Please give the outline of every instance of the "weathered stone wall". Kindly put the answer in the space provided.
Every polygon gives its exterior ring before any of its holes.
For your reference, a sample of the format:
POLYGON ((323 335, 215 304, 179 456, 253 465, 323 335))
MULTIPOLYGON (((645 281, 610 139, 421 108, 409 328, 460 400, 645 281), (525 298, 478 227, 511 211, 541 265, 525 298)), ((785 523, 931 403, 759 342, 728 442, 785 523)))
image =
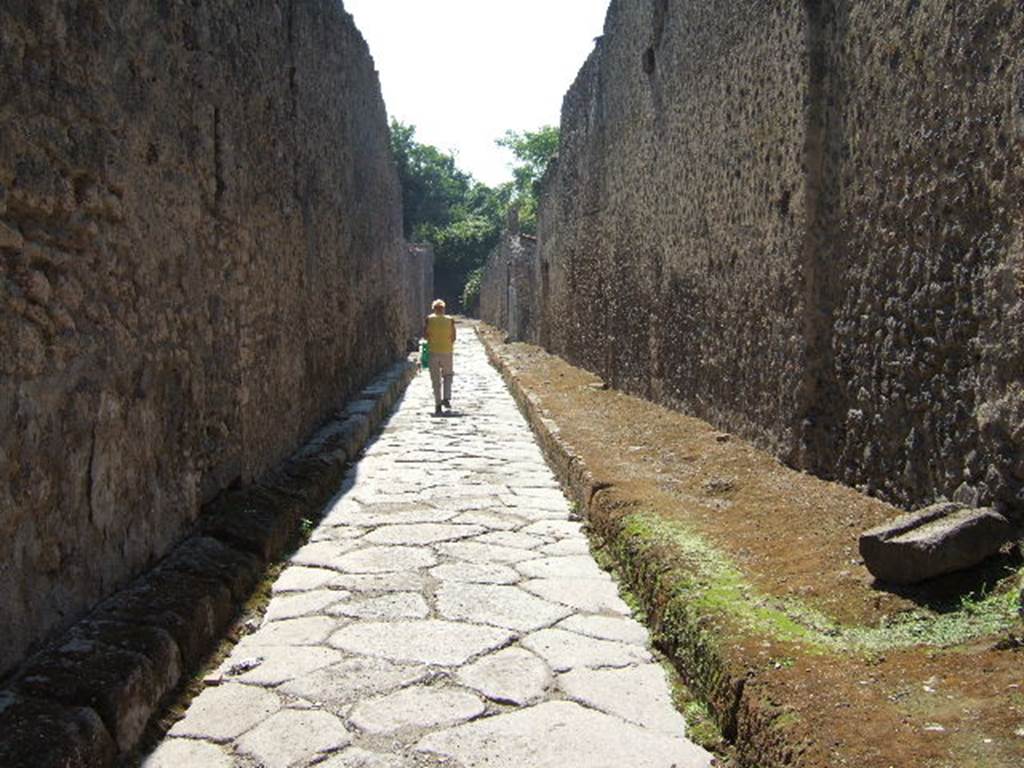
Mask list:
POLYGON ((46 632, 69 621, 163 554, 197 516, 200 504, 231 483, 249 480, 289 452, 320 420, 400 351, 404 343, 400 193, 390 156, 384 108, 369 51, 340 3, 287 0, 240 5, 220 0, 193 3, 83 0, 9 1, 0 6, 0 274, 0 602, 3 606, 0 670, 7 667, 46 632))
POLYGON ((622 388, 679 408, 756 439, 792 463, 913 505, 957 492, 974 503, 998 502, 1020 510, 1024 448, 1024 359, 1019 328, 1024 307, 1020 153, 1024 143, 1024 10, 1015 0, 974 0, 958 3, 809 0, 764 3, 751 0, 613 0, 599 43, 564 100, 559 156, 545 177, 539 223, 540 338, 545 345, 622 388))
POLYGON ((407 277, 403 282, 406 288, 405 310, 407 321, 407 338, 410 349, 414 349, 417 341, 422 335, 425 317, 430 313, 430 305, 434 298, 433 287, 434 254, 431 246, 422 244, 407 244, 405 266, 407 277))
POLYGON ((836 3, 825 23, 829 94, 834 103, 823 135, 825 200, 823 226, 830 236, 823 250, 828 263, 825 310, 831 312, 831 396, 822 400, 823 422, 830 427, 822 458, 845 481, 866 486, 907 505, 958 491, 966 503, 1000 503, 1024 512, 1024 273, 1024 5, 1014 0, 896 4, 876 1, 836 3))
POLYGON ((480 290, 481 319, 506 331, 512 340, 539 343, 540 296, 538 289, 539 281, 536 238, 506 230, 486 262, 480 290))

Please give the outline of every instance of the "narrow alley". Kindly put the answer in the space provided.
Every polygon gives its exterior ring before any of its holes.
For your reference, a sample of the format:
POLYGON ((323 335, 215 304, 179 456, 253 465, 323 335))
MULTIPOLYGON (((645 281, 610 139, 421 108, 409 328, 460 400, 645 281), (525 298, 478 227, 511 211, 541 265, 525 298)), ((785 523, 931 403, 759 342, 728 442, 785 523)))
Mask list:
POLYGON ((696 768, 711 765, 711 755, 684 738, 685 722, 673 706, 665 673, 651 652, 646 629, 632 618, 613 581, 592 559, 585 536, 499 374, 489 364, 477 335, 464 326, 456 348, 456 375, 452 415, 435 418, 428 374, 416 376, 383 430, 350 471, 319 526, 281 574, 260 628, 242 639, 164 741, 144 763, 145 768, 320 765, 326 768, 410 768, 417 766, 696 768))

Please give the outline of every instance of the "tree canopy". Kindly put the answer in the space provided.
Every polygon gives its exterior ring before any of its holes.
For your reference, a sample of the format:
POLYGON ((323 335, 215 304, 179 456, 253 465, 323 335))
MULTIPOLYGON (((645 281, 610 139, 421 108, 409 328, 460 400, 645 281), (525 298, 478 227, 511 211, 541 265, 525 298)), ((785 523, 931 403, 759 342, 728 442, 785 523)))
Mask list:
MULTIPOLYGON (((514 204, 519 208, 522 232, 535 232, 536 210, 536 184, 557 147, 559 129, 546 126, 535 132, 508 132, 496 143, 511 150, 516 159, 513 169, 513 181, 493 188, 479 182, 458 167, 454 155, 415 140, 415 127, 391 120, 391 143, 403 194, 403 227, 406 240, 429 243, 435 251, 435 290, 455 312, 461 309, 467 282, 478 287, 480 271, 489 253, 497 243, 509 206, 514 204), (468 280, 475 273, 476 280, 468 280)), ((476 295, 471 289, 465 297, 471 305, 476 295)))
POLYGON ((510 150, 517 160, 513 167, 512 203, 518 206, 521 231, 535 234, 538 197, 537 185, 544 173, 548 164, 557 152, 559 141, 559 128, 554 126, 544 126, 536 131, 528 131, 516 132, 508 129, 503 137, 496 140, 497 144, 510 150))

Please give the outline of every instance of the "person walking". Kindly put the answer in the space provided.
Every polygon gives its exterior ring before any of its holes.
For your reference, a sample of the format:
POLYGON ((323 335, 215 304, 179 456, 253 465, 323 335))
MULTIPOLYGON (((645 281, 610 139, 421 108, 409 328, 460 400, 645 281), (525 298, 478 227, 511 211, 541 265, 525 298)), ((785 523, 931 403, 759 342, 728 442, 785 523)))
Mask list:
POLYGON ((427 316, 423 334, 429 345, 429 366, 435 403, 435 415, 442 415, 442 407, 451 409, 450 401, 453 375, 453 353, 456 336, 455 322, 453 318, 445 314, 446 304, 441 298, 432 302, 432 314, 427 316))

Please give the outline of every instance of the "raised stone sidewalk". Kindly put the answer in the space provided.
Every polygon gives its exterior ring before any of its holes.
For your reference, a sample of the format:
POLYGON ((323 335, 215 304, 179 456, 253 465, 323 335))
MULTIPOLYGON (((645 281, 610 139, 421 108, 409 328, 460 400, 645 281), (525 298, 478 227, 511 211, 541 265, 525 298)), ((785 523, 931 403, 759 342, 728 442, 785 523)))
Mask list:
POLYGON ((144 762, 145 768, 199 768, 321 766, 325 768, 408 768, 424 766, 508 768, 694 768, 711 765, 712 756, 684 738, 684 720, 673 708, 665 675, 649 649, 646 629, 631 618, 610 576, 593 562, 581 529, 497 372, 491 368, 475 335, 464 328, 456 352, 455 413, 435 419, 428 374, 417 376, 385 429, 347 475, 325 518, 279 577, 261 628, 243 639, 159 747, 144 762))

